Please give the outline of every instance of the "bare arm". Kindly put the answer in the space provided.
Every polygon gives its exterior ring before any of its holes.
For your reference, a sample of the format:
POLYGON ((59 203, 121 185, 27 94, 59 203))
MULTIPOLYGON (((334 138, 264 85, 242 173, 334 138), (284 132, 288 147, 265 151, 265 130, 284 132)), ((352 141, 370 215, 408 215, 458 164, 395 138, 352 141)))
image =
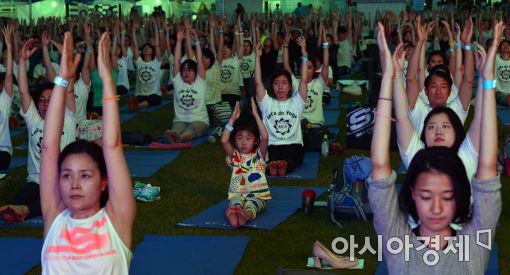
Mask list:
MULTIPOLYGON (((472 90, 474 78, 474 56, 472 50, 465 50, 464 53, 464 76, 462 80, 461 84, 459 88, 459 97, 461 101, 464 111, 467 111, 472 98, 472 90)), ((472 31, 473 27, 473 23, 470 16, 467 22, 462 34, 462 38, 464 45, 471 45, 472 31)))
MULTIPOLYGON (((45 120, 45 127, 40 166, 41 166, 40 179, 40 188, 41 206, 44 222, 44 235, 46 235, 54 220, 60 212, 64 210, 65 206, 62 201, 60 193, 59 182, 58 160, 60 153, 60 147, 61 135, 64 123, 64 113, 66 98, 66 88, 56 85, 53 89, 51 98, 45 120)), ((73 56, 73 44, 71 32, 66 32, 65 35, 60 70, 60 77, 70 81, 76 72, 80 57, 79 55, 73 56)))
MULTIPOLYGON (((484 89, 483 93, 483 101, 482 105, 483 109, 481 121, 480 146, 479 157, 476 178, 480 180, 488 179, 497 176, 497 142, 494 142, 494 137, 497 137, 497 119, 496 110, 495 89, 484 89)), ((497 43, 492 43, 491 47, 489 50, 482 74, 484 81, 495 79, 494 66, 497 49, 497 43)), ((494 27, 494 35, 493 40, 498 42, 501 37, 504 27, 503 22, 499 21, 494 27)))
POLYGON ((197 67, 198 74, 204 81, 206 78, 206 71, 204 65, 202 61, 202 54, 201 49, 200 42, 196 33, 194 30, 190 30, 191 35, 191 39, 193 39, 196 47, 196 51, 197 67))
POLYGON ((179 26, 177 33, 177 39, 176 44, 174 50, 174 58, 173 77, 175 77, 179 74, 180 70, 181 61, 182 53, 182 41, 184 38, 184 34, 185 30, 183 26, 179 26))
POLYGON ((93 60, 93 52, 91 49, 93 48, 91 39, 90 34, 90 27, 86 24, 83 25, 84 36, 85 38, 86 48, 83 65, 82 66, 81 76, 84 83, 87 86, 91 84, 91 75, 90 64, 92 58, 93 60))
POLYGON ((288 49, 290 40, 290 34, 289 29, 287 25, 285 25, 285 44, 281 46, 283 46, 283 66, 284 70, 285 70, 291 74, 293 74, 290 66, 289 59, 289 53, 288 49))
MULTIPOLYGON (((4 27, 2 31, 4 37, 4 41, 6 45, 7 57, 6 71, 4 83, 4 88, 8 96, 11 98, 13 97, 13 56, 12 49, 13 51, 12 43, 13 41, 12 36, 14 28, 11 24, 10 26, 4 27)), ((25 67, 19 67, 25 69, 25 67)))
MULTIPOLYGON (((372 177, 374 180, 378 180, 388 178, 391 173, 389 148, 391 132, 391 100, 379 99, 377 103, 377 113, 374 126, 374 132, 371 145, 372 177)), ((394 73, 393 70, 390 51, 387 46, 383 24, 378 23, 378 42, 380 46, 380 51, 381 63, 383 66, 383 74, 379 96, 381 98, 391 98, 392 81, 394 73)))
POLYGON ((264 159, 267 153, 269 136, 266 128, 262 120, 259 115, 257 107, 257 105, 252 97, 251 101, 252 113, 254 117, 258 127, 260 135, 259 146, 259 151, 264 159))
MULTIPOLYGON (((327 82, 328 84, 329 74, 328 76, 329 70, 329 45, 324 45, 323 48, 323 62, 321 72, 321 76, 326 84, 327 82)), ((321 25, 322 33, 323 37, 323 41, 326 42, 327 41, 326 37, 326 33, 324 25, 321 25)))
POLYGON ((238 18, 238 25, 239 31, 235 36, 235 42, 238 43, 234 45, 236 45, 236 54, 238 59, 239 59, 240 61, 243 56, 243 48, 242 33, 242 29, 241 20, 239 16, 238 18))
MULTIPOLYGON (((235 148, 233 146, 230 142, 230 138, 231 132, 225 127, 222 134, 221 140, 223 148, 229 158, 229 160, 232 156, 235 148)), ((239 104, 237 101, 233 112, 231 117, 228 122, 228 125, 233 126, 235 122, 240 116, 241 112, 239 104)))
POLYGON ((32 98, 29 92, 28 87, 28 83, 26 67, 28 58, 38 49, 36 48, 29 49, 32 47, 33 41, 32 39, 29 39, 24 45, 21 50, 20 57, 20 63, 18 68, 19 72, 18 75, 19 79, 18 83, 19 85, 19 89, 23 112, 26 113, 28 110, 32 102, 32 98))
MULTIPOLYGON (((162 54, 160 46, 160 34, 158 26, 155 22, 154 18, 152 16, 152 22, 154 27, 155 35, 155 58, 159 61, 163 60, 162 59, 162 54)), ((113 62, 113 64, 116 64, 116 62, 113 62)))
POLYGON ((135 64, 139 57, 139 53, 138 40, 136 34, 137 29, 138 25, 138 23, 135 19, 132 24, 132 46, 134 62, 135 62, 135 64))
POLYGON ((109 37, 107 33, 103 33, 98 48, 98 67, 99 75, 103 83, 103 129, 102 146, 106 165, 109 177, 108 180, 108 190, 109 198, 105 208, 114 228, 125 245, 129 248, 131 248, 132 227, 135 219, 136 209, 136 205, 133 194, 131 178, 125 158, 121 138, 121 134, 119 112, 119 105, 115 99, 116 95, 115 85, 111 74, 110 47, 109 37))
POLYGON ((266 93, 264 85, 262 81, 261 72, 260 57, 262 53, 261 44, 262 43, 258 43, 255 47, 255 51, 256 55, 255 60, 255 68, 254 77, 256 89, 256 97, 258 102, 262 101, 266 93))
POLYGON ((301 76, 298 90, 299 94, 305 103, 307 102, 307 88, 306 77, 308 69, 307 62, 305 62, 304 58, 306 57, 307 59, 308 55, 308 54, 306 50, 306 41, 303 37, 299 37, 301 38, 298 38, 297 42, 301 47, 301 51, 303 60, 301 63, 301 76))
POLYGON ((407 67, 406 82, 407 83, 406 87, 408 98, 408 108, 413 109, 416 103, 420 90, 419 91, 418 74, 418 70, 420 59, 422 53, 423 47, 426 41, 426 32, 424 24, 418 20, 417 25, 417 32, 419 38, 412 56, 409 62, 408 69, 407 67))

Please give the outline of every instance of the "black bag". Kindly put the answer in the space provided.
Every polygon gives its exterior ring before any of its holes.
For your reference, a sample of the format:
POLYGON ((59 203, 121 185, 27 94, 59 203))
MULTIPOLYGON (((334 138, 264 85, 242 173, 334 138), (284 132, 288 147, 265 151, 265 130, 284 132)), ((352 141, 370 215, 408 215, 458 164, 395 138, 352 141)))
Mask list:
POLYGON ((312 126, 305 118, 301 122, 302 127, 303 139, 303 143, 305 152, 321 152, 321 148, 323 139, 326 134, 329 142, 332 140, 332 136, 327 127, 323 126, 312 126))
MULTIPOLYGON (((375 119, 375 107, 366 107, 361 106, 357 107, 353 107, 348 109, 346 121, 347 137, 347 148, 352 149, 360 149, 369 150, 371 145, 372 138, 375 119)), ((392 121, 391 127, 390 150, 398 150, 395 121, 392 121)))

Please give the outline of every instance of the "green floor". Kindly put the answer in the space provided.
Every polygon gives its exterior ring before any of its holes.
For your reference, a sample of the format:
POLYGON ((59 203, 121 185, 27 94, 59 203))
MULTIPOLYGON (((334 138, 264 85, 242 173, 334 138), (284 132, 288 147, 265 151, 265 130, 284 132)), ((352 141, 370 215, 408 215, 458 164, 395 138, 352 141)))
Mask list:
MULTIPOLYGON (((371 237, 375 245, 376 239, 372 224, 354 220, 342 221, 345 228, 341 229, 330 221, 329 212, 324 208, 316 208, 312 214, 308 215, 298 212, 271 231, 266 231, 249 229, 225 230, 182 228, 174 225, 186 218, 199 213, 214 204, 226 198, 230 172, 224 160, 224 153, 220 145, 207 143, 195 148, 182 151, 181 155, 174 161, 162 169, 154 176, 143 181, 161 187, 161 200, 150 203, 137 203, 137 217, 133 233, 133 251, 142 240, 144 235, 211 235, 234 236, 251 236, 243 258, 237 268, 236 274, 273 274, 277 268, 304 268, 307 257, 311 255, 312 245, 316 239, 328 245, 335 237, 355 234, 357 242, 361 244, 366 236, 371 237)), ((509 180, 508 176, 502 176, 503 210, 496 238, 499 248, 500 274, 510 274, 510 256, 509 207, 506 200, 510 195, 509 180)), ((136 118, 122 124, 122 130, 141 130, 152 135, 159 135, 171 122, 171 109, 166 107, 151 113, 139 113, 136 118)), ((288 181, 268 182, 271 185, 329 186, 332 169, 337 168, 345 157, 356 154, 369 155, 369 151, 353 151, 349 150, 340 157, 321 158, 317 179, 304 181, 288 181)), ((5 204, 24 183, 26 175, 26 167, 22 167, 10 173, 14 183, 10 186, 5 195, 1 196, 0 205, 5 204)), ((0 237, 42 237, 42 229, 35 228, 1 228, 0 237)), ((376 255, 365 254, 359 258, 365 259, 365 270, 340 271, 343 274, 372 274, 378 264, 376 255)), ((345 146, 345 110, 341 109, 338 124, 342 129, 338 139, 345 146)), ((397 152, 392 152, 393 169, 398 169, 399 157, 397 152)), ((500 146, 508 131, 508 127, 500 126, 500 146)), ((14 139, 14 146, 26 142, 26 134, 14 139)), ((358 97, 342 95, 341 102, 347 100, 360 100, 358 97)), ((26 151, 16 150, 15 155, 21 156, 26 155, 26 151)), ((39 274, 41 269, 37 266, 29 274, 39 274)))

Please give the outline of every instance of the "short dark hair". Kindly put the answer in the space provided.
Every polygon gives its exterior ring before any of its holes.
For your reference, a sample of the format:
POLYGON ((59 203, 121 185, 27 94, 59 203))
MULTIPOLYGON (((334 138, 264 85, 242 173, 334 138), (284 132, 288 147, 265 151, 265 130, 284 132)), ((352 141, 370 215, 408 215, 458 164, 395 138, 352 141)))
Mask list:
POLYGON ((427 64, 428 64, 433 56, 439 56, 443 59, 443 63, 446 63, 447 61, 447 60, 444 54, 442 54, 444 53, 438 50, 436 50, 431 52, 430 52, 427 58, 427 64))
POLYGON ((461 224, 470 220, 470 208, 471 186, 464 166, 456 151, 440 145, 440 147, 428 147, 417 152, 410 164, 402 187, 399 196, 399 200, 400 208, 405 215, 410 215, 415 221, 419 220, 415 203, 412 197, 412 190, 415 186, 418 177, 421 173, 432 172, 438 172, 447 175, 451 180, 453 184, 454 197, 456 204, 456 210, 452 222, 461 224))
POLYGON ((180 69, 181 77, 184 69, 187 68, 197 73, 197 64, 194 60, 190 59, 188 59, 181 63, 180 69))
POLYGON ((426 126, 431 117, 435 115, 443 113, 447 115, 455 133, 455 141, 451 148, 453 151, 458 152, 459 149, 466 136, 466 134, 462 122, 458 116, 451 108, 442 106, 438 106, 431 110, 424 120, 424 126, 421 135, 421 139, 427 148, 425 136, 426 126))
POLYGON ((209 59, 210 61, 210 67, 212 67, 213 66, 215 61, 215 57, 212 51, 208 48, 204 48, 202 51, 203 57, 205 57, 209 59))
MULTIPOLYGON (((103 152, 100 146, 94 142, 89 141, 85 140, 78 140, 69 144, 64 148, 59 156, 58 163, 58 170, 60 174, 63 161, 69 156, 75 154, 85 154, 89 156, 96 164, 100 173, 101 179, 105 179, 108 178, 107 170, 103 152)), ((104 207, 109 197, 107 188, 101 193, 100 202, 100 207, 104 207)))
POLYGON ((33 93, 32 92, 32 97, 37 108, 37 103, 39 100, 43 91, 48 90, 53 90, 55 84, 46 80, 42 80, 37 84, 35 89, 33 93))
POLYGON ((498 50, 500 50, 502 45, 503 45, 503 43, 509 44, 510 46, 510 41, 505 39, 501 41, 500 42, 498 46, 498 50))
POLYGON ((260 140, 260 132, 256 123, 255 119, 251 113, 242 113, 242 115, 235 121, 233 126, 234 128, 230 136, 229 141, 234 148, 235 148, 235 137, 238 132, 243 131, 248 131, 252 133, 255 137, 256 142, 255 143, 257 146, 260 140))
POLYGON ((442 70, 431 70, 425 80, 424 84, 426 88, 428 87, 432 77, 435 76, 437 76, 447 81, 450 89, 451 89, 452 85, 453 85, 453 81, 451 77, 449 72, 446 72, 442 70))
POLYGON ((275 79, 281 76, 284 76, 289 81, 290 89, 288 94, 288 98, 292 97, 293 91, 292 82, 292 78, 291 74, 287 71, 282 69, 279 69, 275 71, 271 77, 271 88, 275 79))
POLYGON ((156 54, 156 50, 154 46, 149 43, 146 43, 142 46, 141 51, 142 49, 142 53, 143 55, 143 51, 145 47, 150 47, 152 50, 152 55, 151 60, 154 60, 156 54))

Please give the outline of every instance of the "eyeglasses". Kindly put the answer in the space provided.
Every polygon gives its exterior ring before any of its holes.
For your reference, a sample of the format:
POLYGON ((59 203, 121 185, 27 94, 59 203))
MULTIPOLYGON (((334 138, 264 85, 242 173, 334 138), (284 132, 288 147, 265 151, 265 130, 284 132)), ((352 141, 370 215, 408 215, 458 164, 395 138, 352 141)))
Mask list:
POLYGON ((40 97, 38 101, 40 103, 49 103, 50 101, 50 97, 40 97))

